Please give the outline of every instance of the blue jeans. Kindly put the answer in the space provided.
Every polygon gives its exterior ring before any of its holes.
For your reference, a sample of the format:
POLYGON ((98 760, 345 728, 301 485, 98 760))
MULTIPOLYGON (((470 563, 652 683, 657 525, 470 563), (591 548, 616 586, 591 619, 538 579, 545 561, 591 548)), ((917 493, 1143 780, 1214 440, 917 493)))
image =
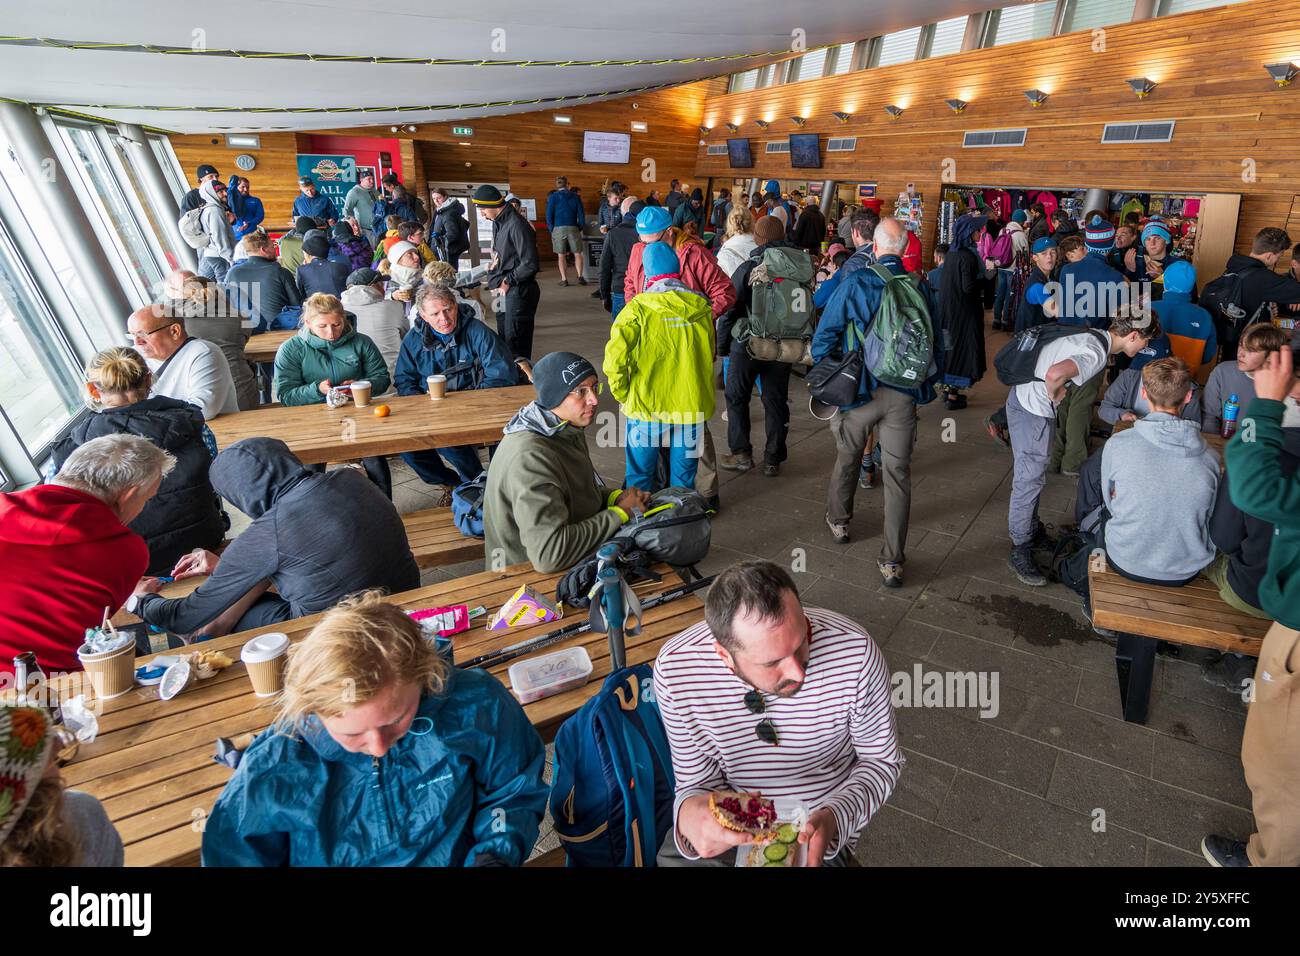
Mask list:
POLYGON ((215 256, 202 255, 199 261, 197 275, 212 279, 222 284, 231 265, 226 259, 215 256))
POLYGON ((425 483, 453 487, 476 478, 484 470, 473 446, 458 446, 404 453, 400 456, 425 483))
POLYGON ((611 301, 611 321, 618 316, 625 304, 625 296, 621 293, 611 293, 610 299, 611 301))
POLYGON ((1004 327, 1009 328, 1014 325, 1014 317, 1010 313, 1011 298, 1010 293, 1010 286, 1012 274, 1012 269, 999 268, 997 273, 995 297, 993 307, 993 322, 996 327, 1004 327))
POLYGON ((626 428, 625 456, 626 462, 625 487, 636 487, 649 492, 659 490, 656 473, 660 449, 666 447, 669 452, 669 486, 693 488, 702 444, 701 425, 683 425, 635 420, 628 418, 626 428))

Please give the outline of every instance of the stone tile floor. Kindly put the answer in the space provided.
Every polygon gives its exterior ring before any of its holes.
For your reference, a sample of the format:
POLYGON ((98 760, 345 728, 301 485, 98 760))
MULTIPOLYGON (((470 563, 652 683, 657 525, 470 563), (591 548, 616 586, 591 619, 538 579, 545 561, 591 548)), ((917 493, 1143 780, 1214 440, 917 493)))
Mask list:
MULTIPOLYGON (((948 413, 939 402, 922 408, 912 466, 912 505, 904 588, 885 591, 874 563, 880 542, 883 490, 858 491, 849 546, 833 544, 824 523, 824 499, 834 445, 825 425, 810 416, 803 383, 792 379, 789 458, 777 478, 722 472, 721 500, 706 574, 748 557, 766 557, 791 567, 805 603, 841 611, 867 628, 896 673, 921 668, 996 673, 999 679, 998 714, 982 719, 978 709, 898 708, 896 714, 907 763, 893 796, 870 824, 857 850, 865 865, 1203 865, 1198 842, 1209 831, 1244 839, 1253 830, 1249 797, 1238 756, 1246 709, 1239 697, 1201 681, 1197 650, 1158 659, 1148 723, 1142 727, 1121 720, 1112 645, 1094 634, 1081 615, 1079 599, 1061 585, 1029 589, 1007 567, 1006 517, 1012 456, 986 436, 981 420, 1001 404, 1006 392, 990 371, 962 411, 948 413)), ((583 286, 560 289, 544 281, 533 354, 562 349, 581 353, 600 366, 609 319, 583 286)), ((1043 521, 1071 522, 1073 480, 1051 475, 1040 507, 1043 521)), ((394 460, 395 499, 402 512, 432 506, 428 489, 400 461, 394 460)), ((596 469, 616 484, 623 473, 623 450, 597 447, 595 427, 588 434, 596 469)), ((472 563, 424 572, 426 584, 482 569, 472 563)), ((727 451, 720 392, 718 412, 710 424, 720 455, 727 451)), ((756 458, 763 443, 761 403, 751 403, 756 458)), ((538 852, 557 845, 547 821, 538 852)), ((1004 335, 989 332, 989 362, 1004 335)), ((616 414, 616 404, 605 394, 601 412, 616 414)))

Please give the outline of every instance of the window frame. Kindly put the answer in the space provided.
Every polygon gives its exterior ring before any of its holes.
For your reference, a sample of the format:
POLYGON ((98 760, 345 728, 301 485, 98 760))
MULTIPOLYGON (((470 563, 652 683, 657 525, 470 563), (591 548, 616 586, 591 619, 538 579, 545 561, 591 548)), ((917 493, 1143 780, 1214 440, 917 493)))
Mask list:
POLYGON ((1057 13, 1057 35, 1103 28, 1131 22, 1138 0, 1126 0, 1128 7, 1127 15, 1122 19, 1081 27, 1076 27, 1073 22, 1080 0, 1061 0, 1057 13))

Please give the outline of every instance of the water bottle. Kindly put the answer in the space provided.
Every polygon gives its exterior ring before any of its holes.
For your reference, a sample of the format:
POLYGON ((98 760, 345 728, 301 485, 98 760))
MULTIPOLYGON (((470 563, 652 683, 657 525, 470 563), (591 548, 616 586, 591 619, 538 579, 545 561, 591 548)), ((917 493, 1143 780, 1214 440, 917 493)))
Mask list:
POLYGON ((1233 393, 1224 404, 1222 418, 1221 434, 1223 438, 1228 439, 1235 433, 1240 406, 1237 394, 1233 393))

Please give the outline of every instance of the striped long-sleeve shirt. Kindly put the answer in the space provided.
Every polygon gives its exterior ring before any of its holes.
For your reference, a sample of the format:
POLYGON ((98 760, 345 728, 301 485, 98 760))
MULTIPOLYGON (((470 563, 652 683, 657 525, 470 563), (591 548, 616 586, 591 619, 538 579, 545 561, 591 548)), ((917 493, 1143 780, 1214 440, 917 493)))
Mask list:
MULTIPOLYGON (((857 835, 893 791, 903 762, 892 708, 887 663, 869 635, 845 617, 820 608, 804 608, 813 629, 804 685, 789 699, 766 695, 764 714, 752 714, 743 703, 750 686, 731 671, 715 652, 713 636, 705 622, 690 628, 663 644, 654 668, 654 687, 671 747, 675 784, 674 822, 685 799, 719 790, 758 791, 768 798, 788 797, 802 800, 810 812, 826 807, 833 811, 838 837, 826 851, 827 859, 856 842, 857 835), (780 743, 772 745, 759 740, 754 728, 765 717, 773 722, 780 743)), ((677 848, 686 859, 698 859, 698 854, 675 827, 677 848)))

